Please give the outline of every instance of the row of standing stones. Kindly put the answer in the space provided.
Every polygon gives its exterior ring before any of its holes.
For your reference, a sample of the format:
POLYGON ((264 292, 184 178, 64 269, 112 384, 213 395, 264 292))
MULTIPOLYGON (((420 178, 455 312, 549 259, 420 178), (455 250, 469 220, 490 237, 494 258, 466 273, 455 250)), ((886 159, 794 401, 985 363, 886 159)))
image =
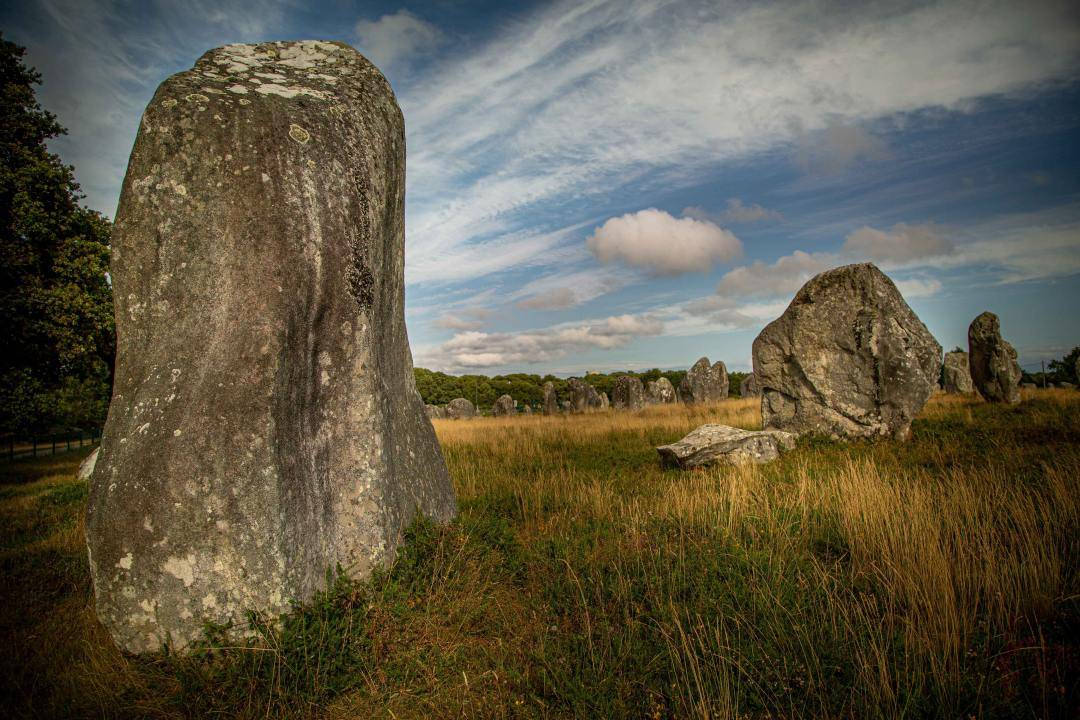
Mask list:
MULTIPOLYGON (((276 617, 324 587, 330 570, 341 567, 358 579, 394 558, 405 528, 418 514, 444 523, 456 514, 456 501, 443 456, 415 384, 403 312, 405 124, 384 75, 351 47, 336 42, 292 41, 218 47, 161 84, 144 113, 128 166, 115 222, 111 266, 118 337, 113 397, 96 464, 90 462, 86 536, 97 615, 121 648, 136 653, 190 648, 210 622, 243 637, 247 610, 276 617)), ((783 316, 765 328, 754 344, 754 371, 743 394, 760 392, 765 435, 716 425, 700 427, 687 455, 761 461, 790 446, 798 432, 823 432, 840 436, 904 435, 936 383, 941 349, 883 274, 870 264, 824 272, 801 289, 783 316)), ((637 408, 649 403, 708 402, 728 396, 727 370, 702 358, 676 391, 668 381, 619 380, 611 402, 617 408, 637 408)), ((987 399, 1015 401, 1015 352, 1001 339, 992 315, 971 332, 970 375, 987 399)), ((579 379, 560 403, 552 386, 545 387, 543 413, 605 408, 607 398, 579 379)), ((476 414, 471 402, 459 398, 437 411, 456 418, 476 414)), ((514 401, 507 395, 496 402, 495 413, 513 412, 514 401)))

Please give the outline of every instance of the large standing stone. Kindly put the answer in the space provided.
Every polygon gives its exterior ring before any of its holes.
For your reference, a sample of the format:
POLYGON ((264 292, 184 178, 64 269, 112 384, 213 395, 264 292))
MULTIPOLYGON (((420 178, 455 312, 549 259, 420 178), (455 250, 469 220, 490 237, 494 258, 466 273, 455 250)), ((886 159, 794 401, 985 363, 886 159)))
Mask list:
POLYGON ((669 380, 665 377, 661 377, 654 381, 649 381, 646 386, 646 393, 647 401, 651 404, 668 404, 676 402, 676 394, 675 389, 669 380))
POLYGON ((969 327, 968 336, 971 377, 975 387, 985 400, 992 402, 1020 403, 1019 383, 1022 377, 1015 349, 1000 335, 1000 321, 994 313, 984 312, 975 318, 969 327))
POLYGON ((599 394, 593 386, 577 378, 570 378, 567 382, 567 388, 569 395, 570 411, 578 413, 601 409, 603 404, 599 394))
POLYGON ((692 366, 682 380, 679 387, 679 399, 686 404, 696 404, 712 402, 726 399, 728 395, 729 379, 725 364, 721 360, 711 366, 708 357, 702 357, 692 366))
POLYGON ((767 463, 778 458, 782 451, 792 449, 795 445, 797 436, 792 433, 776 430, 750 431, 719 424, 707 424, 699 427, 676 443, 657 447, 662 466, 683 469, 719 464, 739 465, 752 463, 757 464, 767 463))
POLYGON ((946 392, 956 394, 966 394, 974 391, 969 365, 968 353, 956 350, 945 354, 942 372, 943 388, 946 392))
POLYGON ((760 387, 756 376, 753 372, 744 377, 740 385, 740 396, 745 398, 754 397, 759 397, 761 393, 760 387))
POLYGON ((373 65, 345 44, 307 41, 228 46, 206 53, 191 70, 172 76, 159 87, 144 114, 128 166, 113 233, 111 271, 118 333, 114 393, 97 466, 91 479, 86 532, 98 616, 123 650, 156 651, 168 638, 177 651, 201 636, 204 622, 243 624, 248 609, 276 616, 315 593, 338 564, 358 578, 393 558, 405 528, 419 513, 444 521, 455 515, 455 497, 438 444, 416 388, 403 314, 405 128, 389 83, 373 65))
POLYGON ((554 415, 559 413, 559 403, 553 383, 547 381, 543 387, 543 406, 542 411, 544 415, 554 415))
POLYGON ((511 395, 504 394, 496 400, 492 407, 492 416, 506 416, 516 414, 516 404, 511 395))
POLYGON ((612 390, 611 405, 615 410, 638 410, 644 408, 646 403, 644 387, 639 377, 624 375, 617 378, 612 390))
POLYGON ((912 421, 936 387, 941 361, 941 347, 900 295, 893 282, 872 264, 855 264, 834 269, 815 276, 800 289, 782 316, 768 325, 753 342, 753 365, 763 393, 761 406, 764 427, 798 432, 819 432, 842 436, 906 436, 912 421))
POLYGON ((445 417, 449 419, 458 419, 471 418, 475 417, 477 413, 474 404, 470 401, 464 398, 456 398, 448 403, 444 408, 445 417))

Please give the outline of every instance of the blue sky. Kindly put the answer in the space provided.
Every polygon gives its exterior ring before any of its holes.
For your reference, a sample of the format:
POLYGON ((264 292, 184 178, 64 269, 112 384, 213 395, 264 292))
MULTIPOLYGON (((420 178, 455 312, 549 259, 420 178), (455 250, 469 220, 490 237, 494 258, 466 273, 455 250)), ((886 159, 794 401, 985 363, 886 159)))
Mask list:
POLYGON ((206 49, 233 42, 317 38, 347 41, 375 62, 389 77, 405 114, 408 147, 407 224, 407 319, 416 364, 454 372, 543 372, 685 367, 704 354, 746 371, 753 339, 810 276, 835 265, 870 259, 887 271, 943 346, 966 345, 966 324, 983 309, 996 312, 1026 366, 1063 355, 1080 339, 1080 12, 1069 2, 710 2, 647 0, 408 3, 41 0, 3 5, 0 22, 6 37, 28 47, 29 59, 45 76, 39 97, 70 131, 51 146, 75 168, 90 205, 112 217, 141 112, 161 79, 189 67, 206 49))

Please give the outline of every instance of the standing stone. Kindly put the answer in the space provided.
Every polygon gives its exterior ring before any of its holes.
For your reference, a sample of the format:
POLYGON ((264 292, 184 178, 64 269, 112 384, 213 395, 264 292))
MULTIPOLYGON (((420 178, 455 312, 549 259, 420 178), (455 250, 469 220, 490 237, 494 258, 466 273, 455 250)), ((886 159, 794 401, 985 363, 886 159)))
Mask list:
POLYGON ((759 397, 761 393, 760 387, 755 373, 751 373, 745 377, 744 377, 740 385, 740 396, 745 398, 754 397, 759 397))
POLYGON ((542 411, 544 415, 554 415, 559 413, 559 404, 553 383, 547 381, 543 387, 543 406, 542 411))
POLYGON ((600 404, 600 410, 606 410, 610 408, 611 404, 609 397, 606 392, 602 392, 599 394, 600 404))
POLYGON ((654 381, 649 381, 646 386, 646 394, 647 402, 651 404, 666 404, 675 403, 677 398, 675 389, 669 380, 665 377, 661 377, 654 381))
POLYGON ((532 407, 528 404, 524 404, 522 409, 522 413, 526 415, 530 415, 534 412, 533 411, 532 407))
POLYGON ((458 419, 471 418, 475 417, 477 413, 474 404, 470 401, 464 398, 456 398, 446 405, 444 410, 446 419, 458 419))
POLYGON ((504 394, 496 400, 492 407, 492 416, 507 416, 516 414, 516 404, 511 395, 504 394))
POLYGON ((612 392, 611 405, 615 410, 638 410, 644 408, 646 404, 644 387, 639 377, 624 375, 616 379, 612 392))
POLYGON ((594 387, 578 378, 570 378, 567 382, 567 388, 569 395, 570 411, 578 413, 602 409, 602 400, 594 387))
POLYGON ((697 404, 713 402, 726 399, 728 395, 729 379, 725 364, 721 360, 711 366, 708 357, 702 357, 693 365, 681 381, 679 388, 679 399, 686 404, 697 404))
POLYGON ((442 407, 435 405, 427 404, 424 408, 429 419, 436 419, 445 418, 445 412, 442 407))
POLYGON ((1032 390, 1037 389, 1037 384, 1030 382, 1020 383, 1020 387, 1023 389, 1032 390))
POLYGON ((975 387, 985 400, 992 402, 1001 402, 1013 404, 1020 402, 1019 385, 1022 375, 1014 348, 1000 335, 1000 321, 994 313, 984 312, 975 318, 969 327, 968 336, 971 377, 975 387))
POLYGON ((359 579, 394 558, 405 528, 419 513, 446 522, 457 510, 447 469, 415 383, 403 312, 405 134, 402 116, 386 78, 355 50, 341 43, 306 41, 227 46, 208 52, 190 69, 163 82, 143 115, 125 178, 113 233, 111 269, 118 332, 114 392, 98 462, 91 479, 85 527, 97 614, 122 649, 136 653, 159 650, 167 640, 176 651, 202 636, 204 622, 236 623, 242 634, 247 610, 278 616, 324 587, 328 572, 340 565, 359 579))
POLYGON ((87 481, 92 475, 95 468, 100 451, 100 447, 96 448, 81 462, 76 474, 76 480, 87 481))
POLYGON ((797 432, 817 432, 840 436, 860 437, 883 435, 906 437, 912 421, 935 389, 941 365, 941 347, 900 295, 892 281, 870 263, 845 266, 819 274, 801 288, 781 317, 766 326, 753 343, 753 365, 763 393, 761 408, 764 427, 797 432))
POLYGON ((944 355, 944 363, 942 372, 943 388, 947 393, 964 394, 975 392, 969 367, 968 353, 961 351, 952 351, 944 355))

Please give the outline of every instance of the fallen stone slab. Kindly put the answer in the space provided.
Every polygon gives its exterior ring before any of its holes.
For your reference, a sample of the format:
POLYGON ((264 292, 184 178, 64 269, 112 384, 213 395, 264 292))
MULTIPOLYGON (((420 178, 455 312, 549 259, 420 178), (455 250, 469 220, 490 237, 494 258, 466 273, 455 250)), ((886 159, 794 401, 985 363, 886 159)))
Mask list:
POLYGON ((707 424, 699 427, 676 443, 657 447, 662 466, 670 468, 688 469, 716 464, 740 465, 749 463, 762 464, 776 460, 783 451, 793 449, 797 438, 797 434, 776 430, 751 431, 719 424, 707 424))

